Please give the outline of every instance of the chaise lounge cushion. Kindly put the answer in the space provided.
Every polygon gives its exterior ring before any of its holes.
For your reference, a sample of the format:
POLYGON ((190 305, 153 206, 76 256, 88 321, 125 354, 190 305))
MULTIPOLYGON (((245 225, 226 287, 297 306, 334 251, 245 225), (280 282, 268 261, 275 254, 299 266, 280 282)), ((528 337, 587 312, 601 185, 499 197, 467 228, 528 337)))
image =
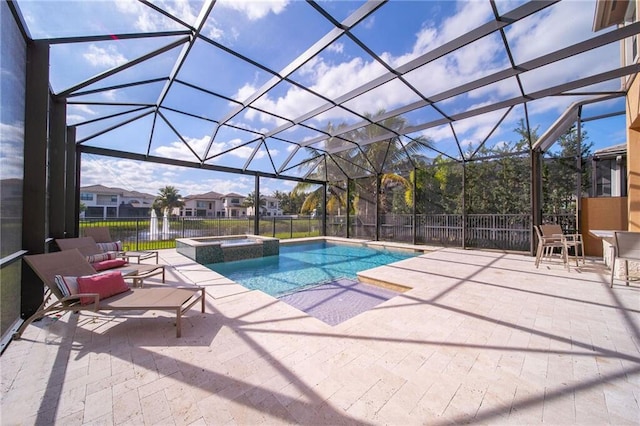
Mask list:
POLYGON ((102 271, 123 266, 127 264, 127 261, 124 259, 112 259, 110 260, 105 260, 97 262, 91 263, 91 266, 97 271, 102 271))
MULTIPOLYGON (((107 298, 130 290, 121 273, 117 271, 113 271, 87 276, 82 276, 77 278, 78 286, 78 292, 82 294, 89 293, 97 293, 101 299, 107 298)), ((95 298, 87 297, 80 298, 81 304, 88 304, 93 302, 95 298)))

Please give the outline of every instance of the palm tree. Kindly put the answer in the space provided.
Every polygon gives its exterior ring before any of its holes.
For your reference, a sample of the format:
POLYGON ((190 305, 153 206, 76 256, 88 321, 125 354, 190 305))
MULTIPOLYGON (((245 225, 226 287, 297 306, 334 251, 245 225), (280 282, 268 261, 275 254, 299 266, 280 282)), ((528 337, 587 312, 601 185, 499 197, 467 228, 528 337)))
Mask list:
POLYGON ((262 207, 266 206, 266 200, 262 194, 259 194, 258 203, 258 207, 256 207, 255 196, 255 191, 249 193, 243 202, 243 207, 254 207, 254 214, 261 214, 262 207))
MULTIPOLYGON (((311 159, 324 154, 325 160, 318 165, 316 174, 335 181, 344 180, 346 176, 350 178, 369 177, 358 181, 359 190, 354 191, 356 195, 352 206, 356 212, 361 211, 364 205, 375 203, 378 175, 380 179, 380 195, 381 211, 387 211, 392 197, 387 197, 387 192, 399 187, 407 192, 413 188, 409 180, 400 174, 412 168, 412 156, 418 154, 423 147, 431 145, 431 141, 423 137, 413 139, 403 145, 398 136, 392 136, 372 143, 368 141, 376 140, 391 131, 402 135, 407 124, 406 119, 398 117, 392 117, 340 135, 340 138, 331 138, 327 140, 326 148, 327 154, 319 150, 308 148, 311 159), (352 149, 331 153, 334 149, 345 145, 345 140, 366 143, 352 149)), ((346 191, 329 185, 327 203, 327 211, 332 211, 340 207, 346 207, 346 191)), ((303 211, 310 211, 321 203, 322 197, 322 187, 309 193, 303 207, 303 211)), ((343 124, 335 126, 331 122, 327 126, 327 133, 335 133, 347 125, 343 124)), ((311 185, 307 183, 299 183, 294 189, 294 193, 308 189, 311 185)), ((370 121, 376 122, 375 117, 385 113, 382 109, 375 115, 365 114, 370 121)))
POLYGON ((178 190, 173 186, 168 185, 163 188, 159 188, 159 193, 155 200, 152 207, 162 212, 167 211, 165 212, 171 213, 174 208, 178 208, 184 206, 184 202, 178 190))

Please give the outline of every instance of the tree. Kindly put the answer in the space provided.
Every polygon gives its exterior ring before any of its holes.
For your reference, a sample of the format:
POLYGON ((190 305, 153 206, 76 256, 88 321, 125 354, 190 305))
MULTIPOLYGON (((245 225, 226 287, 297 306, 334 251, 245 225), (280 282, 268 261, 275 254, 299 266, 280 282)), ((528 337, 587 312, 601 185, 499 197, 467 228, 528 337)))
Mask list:
POLYGON ((505 141, 490 148, 480 147, 474 157, 477 161, 468 162, 466 166, 465 192, 467 197, 465 205, 467 213, 494 214, 519 214, 530 210, 530 171, 529 148, 537 139, 537 129, 533 130, 530 138, 524 120, 520 120, 513 132, 521 137, 514 142, 505 141))
POLYGON ((593 144, 589 139, 586 131, 582 131, 581 140, 579 140, 576 126, 572 126, 558 141, 559 150, 556 155, 552 155, 543 162, 543 213, 548 214, 573 214, 576 210, 576 201, 583 193, 588 192, 590 185, 587 160, 591 155, 593 144), (581 186, 579 195, 577 189, 578 157, 580 155, 581 181, 581 186), (580 146, 580 153, 577 152, 580 146))
MULTIPOLYGON (((372 214, 377 210, 370 206, 379 200, 381 212, 404 211, 407 205, 393 205, 406 203, 405 197, 393 195, 399 188, 403 191, 411 187, 407 172, 413 168, 411 158, 431 142, 425 138, 413 139, 404 144, 396 135, 387 136, 390 130, 398 134, 403 134, 407 123, 403 117, 392 117, 376 123, 376 116, 382 115, 385 111, 379 111, 376 115, 366 114, 367 119, 374 123, 342 134, 338 137, 329 138, 323 150, 309 149, 310 159, 322 157, 315 174, 333 182, 343 181, 347 178, 359 178, 352 189, 353 198, 349 207, 355 214, 372 214), (354 145, 352 149, 342 150, 349 143, 345 141, 364 142, 360 147, 354 145)), ((335 214, 339 208, 347 209, 346 190, 338 186, 329 185, 327 191, 327 212, 335 214)), ((322 186, 309 192, 301 211, 306 212, 321 208, 322 194, 322 186)), ((339 130, 347 126, 346 122, 337 126, 329 122, 326 129, 327 133, 340 133, 339 130)), ((293 193, 306 191, 312 186, 307 183, 298 183, 293 193)))
POLYGON ((297 193, 280 191, 276 190, 272 196, 279 200, 280 206, 284 214, 298 214, 303 204, 306 197, 306 193, 297 193))
POLYGON ((162 213, 166 211, 168 213, 172 213, 174 208, 179 208, 184 206, 184 202, 178 190, 173 186, 168 185, 163 188, 159 188, 159 193, 154 201, 153 206, 154 209, 158 210, 162 213))
POLYGON ((243 207, 250 207, 254 208, 254 214, 258 214, 258 215, 262 214, 262 209, 266 204, 266 200, 262 194, 259 194, 258 203, 258 207, 256 207, 255 195, 255 191, 251 191, 243 201, 243 207))

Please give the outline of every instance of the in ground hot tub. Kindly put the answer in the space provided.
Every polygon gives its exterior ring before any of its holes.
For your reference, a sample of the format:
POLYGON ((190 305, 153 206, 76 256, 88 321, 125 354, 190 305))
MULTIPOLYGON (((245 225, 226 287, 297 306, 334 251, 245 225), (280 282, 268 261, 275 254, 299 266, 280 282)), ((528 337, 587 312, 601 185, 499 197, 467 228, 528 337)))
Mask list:
POLYGON ((176 250, 181 254, 201 264, 205 264, 225 262, 275 255, 279 254, 279 239, 254 235, 233 235, 229 236, 186 238, 176 239, 176 250))

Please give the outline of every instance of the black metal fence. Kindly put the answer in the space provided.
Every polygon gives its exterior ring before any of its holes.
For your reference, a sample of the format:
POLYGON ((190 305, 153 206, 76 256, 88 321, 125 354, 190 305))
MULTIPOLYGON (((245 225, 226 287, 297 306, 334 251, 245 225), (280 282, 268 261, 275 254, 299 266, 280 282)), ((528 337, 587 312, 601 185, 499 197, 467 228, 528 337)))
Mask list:
MULTIPOLYGON (((80 220, 80 232, 82 236, 84 227, 105 226, 109 227, 111 238, 115 241, 121 241, 131 250, 174 248, 176 238, 190 238, 208 236, 222 236, 254 233, 254 220, 251 216, 243 218, 137 218, 87 219, 80 220)), ((320 219, 307 216, 298 217, 268 218, 261 218, 259 226, 260 235, 277 237, 283 239, 316 236, 322 235, 322 223, 320 219)))
MULTIPOLYGON (((515 251, 529 251, 531 246, 532 230, 530 214, 477 214, 464 216, 456 214, 417 215, 395 214, 381 215, 377 224, 374 216, 356 215, 349 217, 349 224, 345 215, 332 215, 327 217, 327 235, 365 239, 375 239, 377 225, 379 240, 409 243, 415 243, 440 246, 495 249, 515 251)), ((174 248, 176 238, 246 234, 254 234, 254 218, 172 218, 162 219, 120 218, 116 219, 86 219, 80 221, 81 235, 83 227, 100 226, 109 226, 112 239, 122 241, 131 250, 174 248)), ((259 234, 284 239, 317 236, 322 235, 322 218, 307 216, 292 217, 271 217, 261 218, 259 224, 259 234)), ((564 215, 544 216, 544 223, 559 223, 566 232, 575 232, 577 228, 575 215, 564 215)))

